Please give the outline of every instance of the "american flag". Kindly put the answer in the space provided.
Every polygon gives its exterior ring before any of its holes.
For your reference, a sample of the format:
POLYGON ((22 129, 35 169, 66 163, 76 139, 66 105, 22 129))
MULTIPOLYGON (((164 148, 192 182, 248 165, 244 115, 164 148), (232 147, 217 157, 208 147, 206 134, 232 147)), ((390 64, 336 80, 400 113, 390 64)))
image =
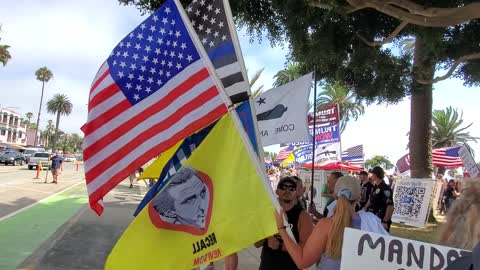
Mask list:
MULTIPOLYGON (((434 166, 443 166, 449 168, 453 168, 460 167, 464 166, 463 162, 458 152, 461 146, 454 146, 456 147, 441 148, 432 150, 432 162, 434 166)), ((400 173, 402 173, 410 169, 410 158, 408 154, 398 160, 396 166, 400 173)))
POLYGON ((245 69, 240 50, 229 6, 228 1, 220 0, 193 0, 186 10, 189 18, 197 33, 201 42, 208 54, 224 87, 227 94, 233 103, 237 103, 248 99, 249 91, 249 84, 246 78, 245 69))
POLYGON ((227 108, 214 80, 199 50, 201 46, 195 39, 195 33, 189 31, 183 18, 174 0, 168 0, 165 4, 143 22, 120 42, 99 70, 93 82, 90 92, 87 123, 81 128, 85 134, 84 143, 85 175, 91 208, 99 215, 103 212, 102 198, 121 181, 148 161, 186 137, 215 120, 227 112, 227 108))
POLYGON ((281 149, 276 158, 276 160, 281 161, 281 160, 285 160, 291 153, 294 149, 294 146, 292 145, 290 145, 286 147, 282 149, 281 149))
POLYGON ((349 148, 342 152, 342 161, 352 165, 361 166, 359 167, 364 167, 364 160, 363 145, 358 145, 349 148))

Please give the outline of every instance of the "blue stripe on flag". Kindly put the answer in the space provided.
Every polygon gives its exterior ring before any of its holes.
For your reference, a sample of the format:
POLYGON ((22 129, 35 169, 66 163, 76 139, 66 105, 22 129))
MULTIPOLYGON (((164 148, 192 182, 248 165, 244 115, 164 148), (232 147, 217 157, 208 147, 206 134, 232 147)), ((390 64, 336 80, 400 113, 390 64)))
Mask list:
POLYGON ((219 46, 214 50, 208 53, 208 55, 212 62, 214 62, 218 59, 224 56, 235 53, 235 49, 233 44, 230 40, 229 42, 225 42, 225 43, 219 46))

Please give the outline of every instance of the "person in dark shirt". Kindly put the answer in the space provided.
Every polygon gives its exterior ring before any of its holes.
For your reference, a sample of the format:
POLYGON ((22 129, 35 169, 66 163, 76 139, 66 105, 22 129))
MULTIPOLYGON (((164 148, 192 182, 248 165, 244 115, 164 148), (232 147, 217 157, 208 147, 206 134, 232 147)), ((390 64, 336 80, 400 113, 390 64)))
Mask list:
POLYGON ((448 183, 448 185, 444 193, 443 197, 445 208, 445 212, 448 212, 452 204, 456 199, 458 196, 459 198, 459 194, 456 190, 456 185, 454 180, 450 180, 448 183))
POLYGON ((53 180, 51 183, 59 184, 58 183, 59 175, 61 170, 63 170, 63 158, 60 156, 58 152, 55 152, 55 154, 51 159, 51 171, 53 176, 53 180))
MULTIPOLYGON (((308 214, 297 202, 296 193, 297 185, 296 181, 291 177, 285 177, 279 180, 276 193, 277 193, 280 205, 286 213, 288 222, 290 224, 294 237, 302 248, 313 229, 313 223, 310 216, 308 214)), ((299 270, 283 245, 283 241, 279 234, 267 238, 254 244, 257 248, 262 247, 261 260, 259 270, 299 270)), ((287 228, 282 227, 277 230, 283 230, 287 228)))
POLYGON ((391 222, 391 218, 394 210, 393 195, 391 188, 387 185, 383 179, 385 176, 384 170, 380 167, 376 166, 371 171, 371 176, 374 182, 375 186, 373 191, 370 196, 369 202, 365 205, 364 210, 371 212, 378 216, 381 219, 385 229, 389 232, 392 221, 391 222))
POLYGON ((356 207, 357 212, 364 208, 365 204, 366 205, 370 198, 370 194, 371 194, 374 188, 374 185, 370 182, 367 171, 361 171, 359 174, 359 178, 361 182, 361 195, 359 203, 356 207))

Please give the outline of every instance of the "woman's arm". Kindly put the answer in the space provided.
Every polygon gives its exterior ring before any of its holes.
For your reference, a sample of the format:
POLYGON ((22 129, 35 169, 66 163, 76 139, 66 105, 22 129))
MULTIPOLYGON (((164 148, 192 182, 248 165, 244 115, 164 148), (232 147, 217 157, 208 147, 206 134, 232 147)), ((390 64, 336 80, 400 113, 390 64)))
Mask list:
MULTIPOLYGON (((303 246, 300 240, 300 246, 295 243, 287 234, 284 228, 279 230, 281 236, 285 247, 297 266, 302 269, 307 268, 314 264, 315 262, 319 261, 325 249, 328 236, 328 232, 330 231, 331 223, 331 219, 321 219, 313 229, 312 233, 308 236, 304 245, 303 246)), ((279 225, 279 228, 283 226, 283 223, 278 222, 283 220, 281 218, 276 212, 277 221, 277 225, 279 225)))

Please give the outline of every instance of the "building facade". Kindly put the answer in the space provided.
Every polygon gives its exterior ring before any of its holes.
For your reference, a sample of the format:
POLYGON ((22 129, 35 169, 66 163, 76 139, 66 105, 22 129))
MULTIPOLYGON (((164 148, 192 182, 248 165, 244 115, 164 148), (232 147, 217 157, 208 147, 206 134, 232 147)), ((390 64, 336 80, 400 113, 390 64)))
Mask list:
POLYGON ((0 109, 0 151, 6 148, 10 148, 14 150, 23 150, 27 145, 27 128, 26 124, 20 114, 10 110, 4 109, 0 109))

